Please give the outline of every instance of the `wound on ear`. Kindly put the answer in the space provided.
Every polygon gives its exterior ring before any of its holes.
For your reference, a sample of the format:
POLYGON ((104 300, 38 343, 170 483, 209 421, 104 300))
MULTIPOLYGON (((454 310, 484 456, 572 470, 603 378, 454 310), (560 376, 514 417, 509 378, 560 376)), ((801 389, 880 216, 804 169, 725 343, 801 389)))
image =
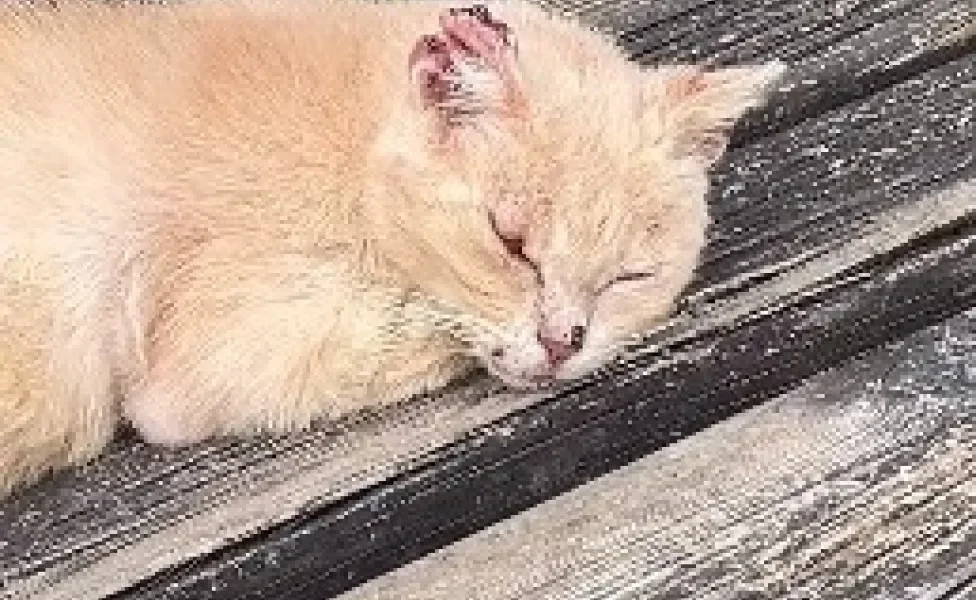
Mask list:
POLYGON ((420 96, 425 107, 443 104, 449 96, 449 75, 454 71, 455 67, 446 42, 437 35, 426 35, 421 37, 415 45, 409 57, 408 63, 413 81, 420 87, 420 96))
POLYGON ((419 93, 422 105, 426 108, 436 108, 448 125, 493 108, 511 107, 521 100, 516 71, 514 37, 506 24, 495 19, 484 6, 476 5, 472 7, 450 9, 441 14, 439 33, 421 36, 409 56, 411 78, 419 93))

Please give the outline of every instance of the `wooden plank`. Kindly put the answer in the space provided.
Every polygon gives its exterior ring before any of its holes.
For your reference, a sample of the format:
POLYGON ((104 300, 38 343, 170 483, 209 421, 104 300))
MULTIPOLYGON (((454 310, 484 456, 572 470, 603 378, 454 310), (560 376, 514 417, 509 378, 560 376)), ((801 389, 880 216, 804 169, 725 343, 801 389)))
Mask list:
POLYGON ((701 282, 712 283, 759 270, 835 240, 846 240, 871 213, 888 211, 915 201, 921 190, 957 179, 975 168, 972 144, 976 136, 976 105, 973 101, 973 86, 976 81, 976 58, 967 56, 927 72, 924 76, 902 82, 869 98, 828 112, 791 129, 730 153, 724 166, 715 173, 710 244, 705 254, 701 282))
MULTIPOLYGON (((865 270, 862 266, 803 294, 793 287, 789 299, 775 300, 777 285, 759 286, 710 313, 696 316, 690 337, 674 336, 655 349, 645 349, 605 377, 542 400, 474 431, 437 453, 432 461, 368 491, 315 512, 253 540, 244 540, 201 562, 192 561, 131 588, 117 598, 326 598, 546 499, 658 449, 759 402, 838 361, 944 317, 947 307, 976 305, 976 221, 934 238, 931 245, 902 252, 865 270)), ((62 583, 65 599, 91 585, 91 572, 62 583)), ((305 489, 300 481, 281 488, 264 503, 305 489)), ((99 572, 108 572, 119 560, 134 561, 138 550, 99 564, 99 572)), ((967 186, 951 200, 973 199, 971 186, 967 186)), ((786 281, 795 285, 801 280, 790 274, 786 281)))
POLYGON ((972 311, 819 376, 801 387, 650 456, 343 595, 342 600, 469 600, 643 599, 650 600, 789 599, 856 600, 970 598, 976 554, 976 313, 972 311))
POLYGON ((793 75, 780 93, 774 93, 770 110, 757 111, 745 119, 740 131, 745 137, 783 130, 823 112, 870 95, 897 82, 915 77, 937 65, 954 60, 973 52, 976 15, 974 4, 952 0, 863 0, 848 3, 818 2, 791 3, 778 0, 617 0, 594 2, 575 0, 541 0, 544 5, 559 8, 612 35, 642 64, 678 62, 751 63, 778 58, 788 64, 793 75))
MULTIPOLYGON (((894 273, 890 290, 903 290, 913 305, 841 293, 854 289, 843 277, 866 278, 886 270, 858 265, 932 238, 931 230, 950 227, 971 213, 972 188, 958 187, 948 196, 932 192, 972 177, 972 156, 958 149, 973 138, 972 104, 964 101, 972 83, 972 63, 956 37, 931 36, 907 54, 905 37, 885 38, 875 30, 876 37, 847 38, 812 58, 740 135, 741 145, 719 169, 714 204, 721 222, 714 230, 709 262, 672 335, 660 339, 644 362, 685 353, 690 339, 702 344, 748 344, 747 328, 770 314, 778 315, 756 330, 775 337, 788 322, 778 301, 809 312, 808 329, 817 319, 826 330, 804 339, 813 344, 842 339, 859 319, 877 318, 879 340, 896 336, 969 302, 971 272, 949 267, 944 259, 965 265, 966 255, 920 251, 928 275, 894 273), (793 133, 763 126, 782 115, 806 117, 853 98, 861 100, 830 114, 824 127, 811 120, 793 133), (895 159, 873 154, 894 139, 908 142, 895 159), (854 156, 845 177, 830 177, 829 164, 854 156), (863 70, 885 74, 866 87, 854 83, 863 70), (890 70, 891 57, 906 57, 913 70, 890 70), (760 244, 744 243, 764 230, 775 231, 760 244), (802 85, 809 68, 821 73, 813 85, 802 85), (792 184, 767 193, 766 188, 792 176, 792 184), (939 72, 916 74, 951 59, 939 72), (871 120, 871 115, 898 116, 893 120, 871 120), (930 294, 953 294, 960 297, 937 299, 930 294), (920 99, 920 110, 906 109, 920 99), (747 234, 735 231, 744 222, 747 234)), ((558 440, 561 423, 586 423, 589 413, 575 408, 584 397, 513 397, 482 381, 440 397, 414 400, 381 415, 359 415, 300 435, 213 443, 180 451, 160 451, 123 436, 105 458, 84 471, 63 473, 0 506, 0 585, 11 598, 95 598, 124 589, 155 574, 156 578, 129 591, 151 598, 171 586, 187 598, 216 597, 228 574, 251 558, 265 565, 251 572, 283 574, 273 561, 277 551, 297 573, 319 538, 298 535, 306 525, 344 527, 349 513, 389 520, 411 506, 381 505, 374 514, 362 509, 420 473, 422 493, 440 493, 437 478, 466 480, 465 464, 479 465, 481 446, 510 459, 532 444, 558 440), (266 537, 233 545, 259 532, 266 537)), ((539 484, 532 498, 513 496, 512 503, 485 507, 487 522, 609 469, 623 454, 579 471, 572 455, 537 469, 539 484)), ((335 580, 356 581, 422 550, 395 551, 399 532, 378 527, 374 555, 388 538, 396 553, 343 566, 337 553, 335 580)), ((672 405, 659 408, 681 436, 728 413, 704 392, 691 416, 672 405)), ((674 439, 665 423, 646 431, 630 452, 642 453, 674 439)), ((804 368, 782 365, 762 379, 772 387, 803 377, 804 368)), ((809 350, 798 360, 838 360, 853 348, 833 348, 825 357, 809 350)), ((629 406, 645 409, 635 398, 609 399, 624 421, 629 406)), ((474 520, 428 544, 440 545, 484 521, 474 520)), ((918 12, 885 23, 915 31, 918 12)), ((700 386, 689 373, 686 378, 661 379, 661 386, 700 386)), ((791 42, 815 44, 821 36, 818 29, 791 42)), ((349 525, 356 543, 368 542, 370 535, 349 525)), ((932 14, 950 14, 932 2, 932 14)), ((748 352, 725 356, 748 361, 748 352)), ((623 374, 620 381, 643 376, 623 374)), ((592 402, 604 402, 591 390, 592 402)))

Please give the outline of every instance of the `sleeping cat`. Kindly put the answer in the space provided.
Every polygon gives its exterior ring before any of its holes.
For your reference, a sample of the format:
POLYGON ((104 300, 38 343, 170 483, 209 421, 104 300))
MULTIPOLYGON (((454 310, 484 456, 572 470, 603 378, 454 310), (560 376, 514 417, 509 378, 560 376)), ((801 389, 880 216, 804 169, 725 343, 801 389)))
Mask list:
POLYGON ((441 386, 478 364, 518 387, 582 376, 612 357, 617 344, 664 318, 693 271, 705 236, 707 168, 722 153, 728 128, 783 71, 779 64, 705 71, 686 66, 642 71, 602 36, 522 2, 470 7, 434 2, 372 3, 344 0, 315 3, 202 2, 176 6, 107 8, 83 3, 52 9, 2 9, 0 22, 0 491, 97 454, 124 417, 152 443, 184 444, 218 435, 299 428, 320 416, 332 417, 441 386))

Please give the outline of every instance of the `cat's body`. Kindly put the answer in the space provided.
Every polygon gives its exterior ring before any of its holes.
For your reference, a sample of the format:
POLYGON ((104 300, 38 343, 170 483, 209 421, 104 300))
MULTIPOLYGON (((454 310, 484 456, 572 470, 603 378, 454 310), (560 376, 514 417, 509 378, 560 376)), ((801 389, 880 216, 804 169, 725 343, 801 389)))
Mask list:
MULTIPOLYGON (((644 136, 659 137, 668 125, 640 122, 643 109, 666 96, 626 97, 644 76, 604 39, 527 7, 512 7, 506 16, 521 45, 519 87, 528 99, 530 116, 503 116, 488 100, 475 111, 479 126, 457 125, 421 102, 407 60, 420 35, 436 28, 444 3, 327 3, 106 9, 83 5, 57 12, 0 10, 0 491, 58 465, 79 462, 99 452, 123 414, 151 441, 181 444, 214 435, 265 429, 285 430, 443 385, 479 360, 513 383, 539 379, 545 357, 553 375, 569 356, 554 360, 542 330, 572 328, 574 310, 593 320, 597 282, 633 254, 663 257, 656 265, 634 264, 633 269, 658 269, 657 296, 624 295, 611 312, 638 312, 608 329, 589 358, 564 374, 568 377, 594 367, 614 341, 663 315, 689 278, 704 238, 704 160, 667 161, 662 150, 639 154, 644 136), (670 169, 670 179, 653 184, 674 194, 635 210, 626 203, 657 170, 670 169), (605 192, 612 201, 576 208, 558 203, 571 190, 579 198, 605 192), (518 229, 519 252, 508 252, 495 235, 504 227, 518 229), (626 233, 633 219, 645 219, 642 236, 626 233), (591 245, 584 259, 567 252, 575 244, 591 245), (586 88, 587 77, 606 79, 606 89, 586 88), (588 302, 569 302, 585 283, 588 302), (521 264, 522 246, 536 265, 521 264), (582 135, 571 129, 586 119, 582 135)), ((757 103, 759 95, 751 90, 730 115, 757 103)))

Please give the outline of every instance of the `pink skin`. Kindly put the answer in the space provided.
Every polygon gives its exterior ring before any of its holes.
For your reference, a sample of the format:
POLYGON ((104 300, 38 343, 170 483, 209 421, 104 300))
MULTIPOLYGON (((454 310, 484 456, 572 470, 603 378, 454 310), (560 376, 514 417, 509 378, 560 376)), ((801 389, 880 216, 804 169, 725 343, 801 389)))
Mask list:
POLYGON ((447 98, 449 77, 457 60, 465 58, 475 58, 497 73, 506 87, 513 108, 522 102, 518 84, 515 43, 507 25, 494 19, 486 9, 477 6, 473 8, 448 10, 440 16, 441 33, 422 36, 410 54, 408 64, 414 80, 421 82, 425 106, 435 105, 447 98))

